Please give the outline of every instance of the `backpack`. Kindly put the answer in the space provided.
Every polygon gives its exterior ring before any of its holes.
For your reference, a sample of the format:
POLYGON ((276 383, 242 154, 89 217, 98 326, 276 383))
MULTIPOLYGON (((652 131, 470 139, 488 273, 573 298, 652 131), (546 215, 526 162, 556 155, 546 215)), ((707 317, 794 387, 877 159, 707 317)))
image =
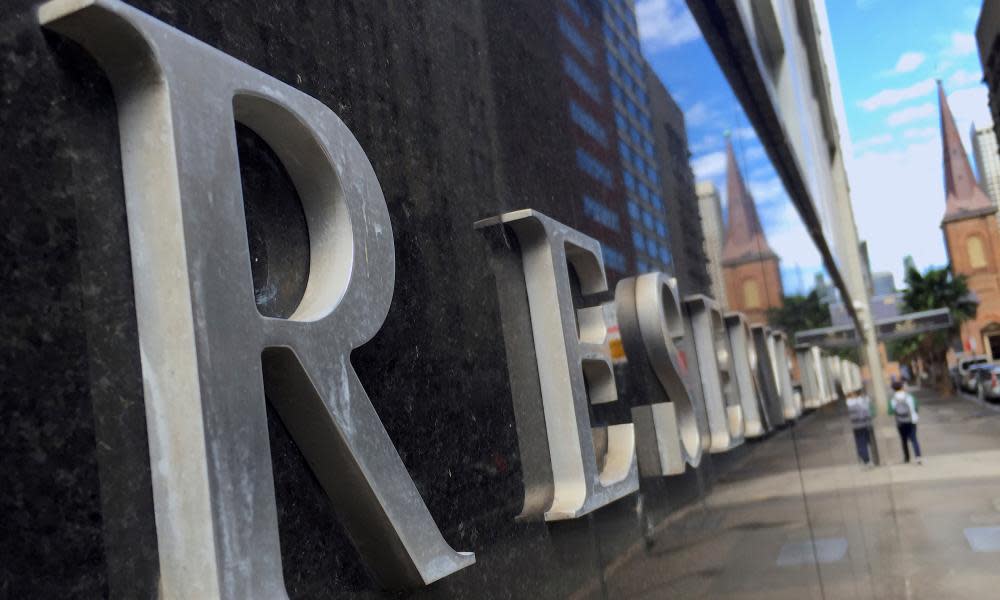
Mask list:
POLYGON ((871 418, 871 413, 867 404, 867 402, 865 402, 859 398, 854 402, 848 404, 848 411, 850 420, 854 428, 863 428, 868 426, 871 418))
POLYGON ((894 398, 893 405, 895 415, 897 423, 908 423, 912 422, 912 415, 910 406, 908 400, 909 396, 907 395, 901 401, 894 398))

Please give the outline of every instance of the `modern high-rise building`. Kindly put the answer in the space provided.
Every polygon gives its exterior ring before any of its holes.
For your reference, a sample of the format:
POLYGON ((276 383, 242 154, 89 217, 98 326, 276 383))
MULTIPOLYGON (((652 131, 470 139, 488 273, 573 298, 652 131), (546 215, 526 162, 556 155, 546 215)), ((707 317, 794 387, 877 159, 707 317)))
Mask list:
POLYGON ((646 84, 649 100, 661 189, 665 200, 668 231, 674 271, 682 294, 702 293, 707 295, 712 287, 707 266, 699 206, 696 194, 693 173, 690 166, 687 136, 683 112, 648 65, 646 71, 646 84))
POLYGON ((970 131, 970 136, 979 184, 990 198, 996 207, 1000 198, 1000 147, 998 147, 997 138, 992 127, 978 128, 973 124, 970 131))
MULTIPOLYGON (((613 108, 621 173, 627 198, 627 209, 633 250, 635 257, 634 270, 640 273, 653 270, 673 272, 668 226, 667 211, 661 185, 649 98, 646 87, 646 62, 640 51, 634 5, 624 0, 602 0, 603 14, 602 28, 606 60, 610 81, 609 92, 613 108)), ((568 5, 582 4, 585 0, 567 0, 568 5)))
POLYGON ((718 190, 712 181, 698 182, 696 187, 704 241, 704 249, 710 281, 711 295, 723 306, 728 308, 728 302, 722 268, 722 251, 724 224, 718 190))

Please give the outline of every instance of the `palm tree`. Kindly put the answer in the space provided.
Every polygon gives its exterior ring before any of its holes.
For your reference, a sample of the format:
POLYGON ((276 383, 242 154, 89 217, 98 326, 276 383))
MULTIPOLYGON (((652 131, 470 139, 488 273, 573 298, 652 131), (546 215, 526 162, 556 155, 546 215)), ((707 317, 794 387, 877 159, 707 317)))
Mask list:
POLYGON ((978 302, 970 292, 965 275, 953 275, 950 268, 928 268, 922 276, 912 265, 908 265, 906 276, 907 289, 903 293, 903 309, 908 312, 945 308, 950 308, 953 324, 951 329, 932 332, 895 342, 891 349, 894 356, 902 360, 912 360, 921 357, 930 367, 931 375, 939 385, 944 383, 946 374, 945 365, 947 352, 958 333, 961 323, 975 318, 978 306, 978 302))

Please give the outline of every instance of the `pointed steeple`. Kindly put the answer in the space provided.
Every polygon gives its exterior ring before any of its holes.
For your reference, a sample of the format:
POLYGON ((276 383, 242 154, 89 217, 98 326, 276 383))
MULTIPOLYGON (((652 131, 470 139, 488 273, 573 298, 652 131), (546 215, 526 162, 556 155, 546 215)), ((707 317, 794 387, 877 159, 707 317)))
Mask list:
POLYGON ((946 210, 942 223, 979 215, 992 213, 996 211, 989 198, 979 186, 975 178, 965 151, 940 80, 937 83, 940 110, 942 145, 943 151, 944 185, 946 193, 946 210))
POLYGON ((727 139, 727 190, 728 222, 722 254, 722 265, 734 265, 763 259, 778 258, 769 246, 758 216, 752 196, 745 185, 737 164, 731 139, 727 139))

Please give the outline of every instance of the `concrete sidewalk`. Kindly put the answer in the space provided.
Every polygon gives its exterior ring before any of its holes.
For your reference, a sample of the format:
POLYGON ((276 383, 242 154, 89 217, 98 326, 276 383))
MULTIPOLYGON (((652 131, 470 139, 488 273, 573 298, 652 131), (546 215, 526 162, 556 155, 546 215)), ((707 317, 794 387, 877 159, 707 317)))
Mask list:
POLYGON ((930 392, 916 391, 920 404, 919 436, 926 464, 903 464, 900 443, 891 417, 880 418, 877 428, 883 466, 866 472, 857 462, 848 420, 843 406, 833 405, 807 416, 793 427, 754 444, 744 460, 723 475, 704 503, 687 507, 656 527, 653 547, 632 553, 607 568, 607 595, 617 598, 793 599, 1000 598, 1000 410, 965 397, 942 398, 930 392))

